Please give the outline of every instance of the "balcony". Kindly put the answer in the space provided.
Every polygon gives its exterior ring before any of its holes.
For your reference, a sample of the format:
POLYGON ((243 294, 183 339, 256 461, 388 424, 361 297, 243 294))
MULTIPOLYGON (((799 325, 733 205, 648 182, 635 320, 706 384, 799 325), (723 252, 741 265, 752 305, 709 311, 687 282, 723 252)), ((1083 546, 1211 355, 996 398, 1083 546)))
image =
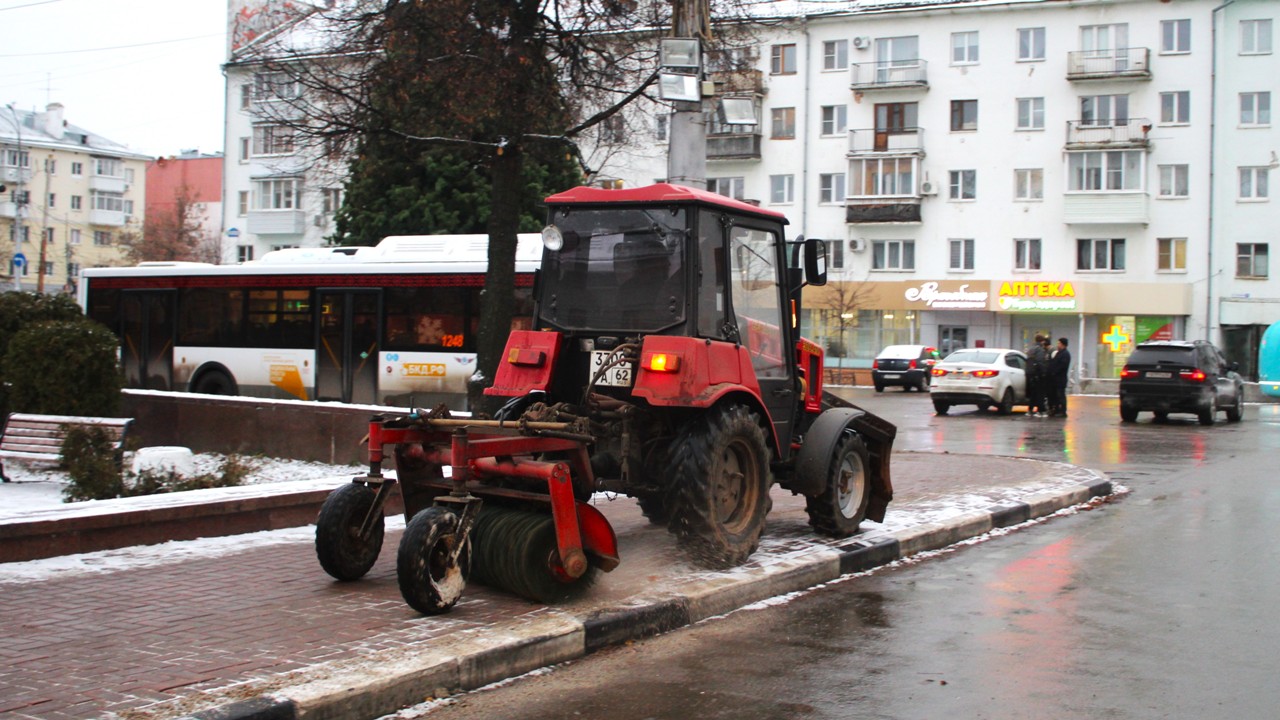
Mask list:
POLYGON ((747 133, 728 133, 707 135, 707 160, 761 160, 761 135, 758 131, 747 133))
POLYGON ((919 59, 858 63, 851 64, 851 89, 857 92, 898 89, 928 89, 927 61, 919 59))
POLYGON ((851 224, 916 223, 921 222, 921 198, 917 196, 862 196, 846 198, 846 223, 851 224))
POLYGON ((1068 53, 1067 80, 1072 81, 1113 80, 1120 79, 1151 80, 1151 75, 1149 63, 1150 52, 1148 48, 1125 48, 1087 51, 1073 51, 1068 53))
POLYGON ((872 128, 849 130, 848 157, 855 157, 885 155, 894 156, 924 157, 923 138, 923 129, 917 126, 893 129, 872 128))
POLYGON ((1063 221, 1068 224, 1083 225, 1149 224, 1149 202, 1147 194, 1142 191, 1115 191, 1113 192, 1069 192, 1064 195, 1064 214, 1063 221))
POLYGON ((708 73, 708 78, 715 83, 716 96, 750 94, 761 95, 765 94, 764 77, 763 72, 756 69, 743 68, 728 70, 713 70, 708 73))
POLYGON ((91 175, 88 179, 88 186, 91 191, 115 193, 123 193, 127 190, 126 183, 123 177, 119 177, 99 175, 91 175))
POLYGON ((1068 121, 1066 145, 1066 150, 1115 149, 1150 149, 1148 134, 1152 127, 1152 121, 1144 118, 1131 118, 1107 124, 1089 123, 1082 121, 1068 121))
POLYGON ((0 168, 0 183, 12 183, 16 184, 27 183, 31 181, 33 174, 30 168, 20 168, 12 166, 4 166, 0 168))
POLYGON ((18 215, 18 204, 10 200, 0 201, 0 218, 9 219, 16 219, 18 215))
POLYGON ((304 232, 306 219, 304 211, 298 210, 251 210, 247 217, 247 228, 248 232, 260 235, 298 235, 304 232))
POLYGON ((126 220, 126 216, 123 210, 118 211, 101 209, 89 209, 89 225, 116 227, 121 227, 125 225, 126 220))

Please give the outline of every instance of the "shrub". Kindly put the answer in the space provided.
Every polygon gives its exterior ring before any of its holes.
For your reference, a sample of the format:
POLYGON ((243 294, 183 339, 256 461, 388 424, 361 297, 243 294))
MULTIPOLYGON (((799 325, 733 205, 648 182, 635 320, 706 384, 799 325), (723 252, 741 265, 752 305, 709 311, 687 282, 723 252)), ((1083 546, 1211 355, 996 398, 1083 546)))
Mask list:
POLYGON ((68 428, 61 450, 61 459, 68 472, 70 483, 64 490, 64 499, 68 501, 99 500, 120 497, 124 491, 123 480, 111 437, 106 431, 98 427, 77 427, 68 428))
POLYGON ((55 321, 72 321, 84 318, 79 307, 69 295, 48 295, 10 291, 0 293, 0 382, 0 417, 13 410, 9 407, 8 388, 15 378, 26 380, 3 366, 11 340, 23 329, 40 322, 55 321))
POLYGON ((36 323, 20 330, 10 340, 2 365, 8 392, 9 411, 34 413, 99 416, 114 416, 119 408, 122 383, 122 376, 117 363, 117 337, 99 323, 80 318, 36 323))

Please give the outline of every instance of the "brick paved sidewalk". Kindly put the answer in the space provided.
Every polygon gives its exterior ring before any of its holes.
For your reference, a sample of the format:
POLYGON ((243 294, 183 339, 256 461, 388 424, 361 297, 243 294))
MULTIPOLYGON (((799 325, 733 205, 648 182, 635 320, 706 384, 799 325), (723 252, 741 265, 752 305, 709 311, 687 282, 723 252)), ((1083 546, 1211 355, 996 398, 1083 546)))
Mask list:
MULTIPOLYGON (((0 718, 168 718, 241 699, 256 697, 329 675, 350 684, 383 671, 390 660, 468 645, 483 649, 494 636, 605 613, 666 591, 695 592, 741 580, 742 574, 701 572, 685 563, 666 531, 647 524, 632 499, 620 498, 601 507, 619 535, 622 564, 576 602, 551 609, 472 584, 452 613, 439 617, 421 616, 405 605, 398 592, 394 564, 400 532, 389 532, 379 562, 362 582, 336 584, 318 567, 309 530, 281 531, 281 542, 213 557, 198 556, 141 567, 23 582, 15 564, 0 564, 0 718)), ((1099 476, 1072 466, 1011 458, 897 453, 894 460, 895 500, 883 527, 868 523, 871 534, 921 525, 945 525, 969 510, 1016 502, 1097 481, 1099 476)), ((775 505, 761 550, 743 573, 831 549, 812 535, 805 524, 803 500, 775 487, 775 505)), ((418 688, 418 700, 437 692, 437 687, 418 688)))

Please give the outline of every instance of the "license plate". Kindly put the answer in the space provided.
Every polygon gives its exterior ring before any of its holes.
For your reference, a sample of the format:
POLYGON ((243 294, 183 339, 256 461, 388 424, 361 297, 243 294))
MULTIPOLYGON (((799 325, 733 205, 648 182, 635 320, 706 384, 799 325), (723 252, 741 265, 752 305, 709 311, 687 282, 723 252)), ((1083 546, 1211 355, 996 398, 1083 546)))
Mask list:
MULTIPOLYGON (((634 377, 634 369, 632 363, 626 362, 611 366, 597 381, 597 385, 620 387, 631 387, 634 377)), ((591 358, 589 378, 594 378, 596 374, 609 360, 614 353, 610 351, 595 350, 591 352, 591 358)))
POLYGON ((1146 373, 1146 377, 1151 378, 1164 379, 1168 379, 1172 376, 1170 372, 1156 372, 1152 371, 1146 373))
POLYGON ((898 373, 885 373, 884 376, 885 379, 898 379, 902 376, 898 373))

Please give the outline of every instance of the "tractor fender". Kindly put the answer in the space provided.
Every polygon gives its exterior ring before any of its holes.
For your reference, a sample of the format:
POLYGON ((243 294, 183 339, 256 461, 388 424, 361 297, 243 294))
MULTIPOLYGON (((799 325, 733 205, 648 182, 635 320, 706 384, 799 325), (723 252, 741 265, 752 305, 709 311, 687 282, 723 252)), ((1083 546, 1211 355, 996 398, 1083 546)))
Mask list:
POLYGON ((889 459, 896 428, 882 419, 858 407, 835 407, 822 412, 806 433, 791 476, 784 486, 791 490, 805 495, 814 496, 823 493, 830 474, 830 464, 838 443, 848 434, 856 434, 861 438, 869 453, 868 469, 871 495, 868 505, 867 518, 882 523, 887 504, 892 498, 892 489, 889 471, 889 459))

